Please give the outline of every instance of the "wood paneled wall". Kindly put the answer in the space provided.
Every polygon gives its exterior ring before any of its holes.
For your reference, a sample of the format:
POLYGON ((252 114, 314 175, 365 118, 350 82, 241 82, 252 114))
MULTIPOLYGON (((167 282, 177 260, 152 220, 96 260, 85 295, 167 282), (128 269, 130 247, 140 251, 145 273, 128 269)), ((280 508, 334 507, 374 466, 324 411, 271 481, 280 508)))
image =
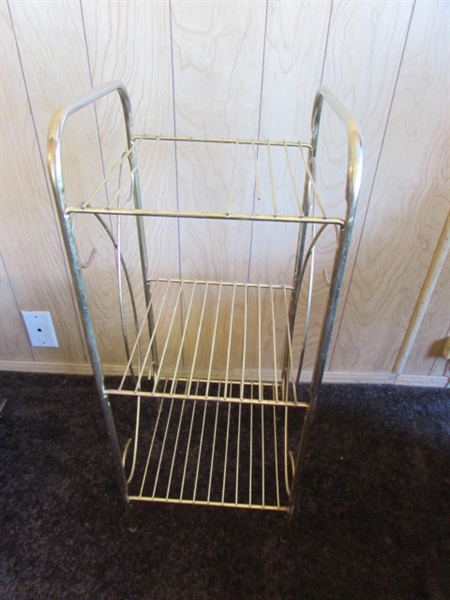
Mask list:
MULTIPOLYGON (((449 3, 444 0, 364 1, 339 0, 296 2, 274 0, 227 2, 182 1, 8 1, 1 2, 1 299, 0 354, 2 368, 88 372, 88 360, 46 174, 46 133, 52 113, 59 105, 110 79, 124 80, 134 104, 135 130, 193 135, 308 139, 310 112, 316 88, 326 84, 360 120, 365 140, 365 168, 359 207, 326 374, 329 380, 396 381, 391 372, 449 210, 449 3), (20 310, 50 310, 59 342, 59 349, 31 348, 21 319, 20 310)), ((225 232, 225 224, 205 222, 171 222, 154 223, 150 236, 165 243, 156 244, 152 260, 165 276, 196 276, 200 267, 211 278, 228 270, 244 280, 283 278, 292 264, 293 230, 286 226, 275 256, 267 252, 267 241, 273 237, 273 225, 244 223, 225 232)), ((112 100, 73 119, 65 161, 73 175, 68 178, 68 188, 82 195, 112 162, 105 141, 116 135, 118 109, 112 100)), ((445 385, 447 363, 441 355, 444 339, 450 334, 449 263, 447 259, 400 381, 445 385)), ((97 311, 108 365, 120 363, 114 329, 116 300, 111 282, 93 267, 88 285, 98 293, 97 311)), ((167 167, 165 187, 167 202, 190 203, 190 166, 180 153, 177 186, 173 169, 167 167)), ((326 190, 341 184, 329 155, 319 176, 326 190)), ((81 246, 86 261, 93 246, 103 252, 96 230, 88 231, 81 246)))

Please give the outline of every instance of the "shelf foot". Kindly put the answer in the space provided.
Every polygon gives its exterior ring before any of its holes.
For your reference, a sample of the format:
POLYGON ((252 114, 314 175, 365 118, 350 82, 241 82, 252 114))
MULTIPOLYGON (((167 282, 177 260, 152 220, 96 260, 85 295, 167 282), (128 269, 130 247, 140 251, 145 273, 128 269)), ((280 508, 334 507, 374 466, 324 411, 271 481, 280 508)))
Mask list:
POLYGON ((131 505, 129 500, 127 500, 127 508, 128 524, 128 528, 130 532, 131 533, 135 533, 138 529, 138 524, 133 507, 131 505))

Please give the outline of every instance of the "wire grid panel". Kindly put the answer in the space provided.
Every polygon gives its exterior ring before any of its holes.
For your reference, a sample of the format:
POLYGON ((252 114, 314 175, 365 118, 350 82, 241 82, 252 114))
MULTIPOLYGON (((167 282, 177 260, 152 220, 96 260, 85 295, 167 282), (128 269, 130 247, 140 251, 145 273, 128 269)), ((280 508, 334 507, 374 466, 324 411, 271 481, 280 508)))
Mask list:
MULTIPOLYGON (((235 404, 227 402, 203 402, 169 399, 156 400, 143 399, 140 403, 139 430, 134 442, 130 443, 124 456, 124 468, 131 471, 128 483, 130 499, 229 506, 281 510, 287 510, 289 498, 289 482, 292 476, 290 460, 286 451, 287 431, 285 427, 286 407, 251 404, 235 404)), ((258 385, 247 388, 249 396, 258 395, 258 385)), ((296 416, 299 421, 299 411, 295 410, 296 416)))
POLYGON ((189 138, 155 135, 140 135, 133 138, 138 162, 132 169, 128 168, 131 151, 125 152, 104 180, 80 206, 69 207, 68 212, 95 212, 99 214, 125 214, 132 209, 121 204, 120 198, 129 191, 135 171, 145 175, 146 188, 153 192, 143 198, 143 207, 134 214, 171 217, 237 219, 246 219, 266 221, 299 222, 303 221, 324 222, 342 225, 344 219, 327 213, 308 164, 308 152, 309 144, 304 142, 256 140, 189 138), (166 187, 161 185, 161 173, 170 172, 178 172, 179 203, 176 207, 167 193, 166 187), (314 198, 318 208, 317 214, 304 215, 302 204, 304 175, 310 178, 314 198), (127 168, 127 174, 121 177, 114 193, 109 193, 107 206, 101 201, 103 188, 110 187, 127 168), (194 192, 184 193, 184 180, 196 182, 194 192), (212 171, 205 170, 204 163, 215 166, 212 171))
POLYGON ((260 403, 290 402, 298 405, 289 321, 289 305, 292 293, 290 286, 185 280, 158 279, 151 282, 152 295, 148 310, 152 310, 154 327, 151 334, 144 318, 132 349, 126 370, 117 389, 108 391, 121 395, 201 399, 227 399, 231 401, 252 402, 245 393, 247 384, 258 385, 260 403), (283 387, 283 360, 286 355, 290 379, 283 387), (168 388, 161 390, 161 382, 170 378, 172 382, 168 388))

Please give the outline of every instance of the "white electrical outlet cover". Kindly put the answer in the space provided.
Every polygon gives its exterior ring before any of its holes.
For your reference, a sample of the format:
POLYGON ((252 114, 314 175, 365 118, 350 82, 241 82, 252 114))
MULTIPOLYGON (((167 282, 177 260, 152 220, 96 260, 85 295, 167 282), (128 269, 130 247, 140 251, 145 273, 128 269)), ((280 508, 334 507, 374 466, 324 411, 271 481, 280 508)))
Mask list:
POLYGON ((50 312, 46 311, 22 311, 22 314, 32 346, 37 347, 58 347, 58 343, 55 331, 53 325, 50 312))

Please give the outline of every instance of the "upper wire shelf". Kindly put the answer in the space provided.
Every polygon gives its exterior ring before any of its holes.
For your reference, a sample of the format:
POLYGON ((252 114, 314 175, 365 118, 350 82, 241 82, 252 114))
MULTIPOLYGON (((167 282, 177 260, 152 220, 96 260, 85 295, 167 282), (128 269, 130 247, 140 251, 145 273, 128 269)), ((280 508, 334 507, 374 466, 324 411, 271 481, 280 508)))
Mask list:
POLYGON ((126 215, 234 220, 273 221, 292 223, 313 223, 343 226, 346 219, 327 213, 314 178, 314 167, 308 159, 310 143, 300 141, 208 138, 141 134, 132 137, 132 147, 118 160, 105 178, 85 201, 78 205, 66 207, 66 213, 83 214, 126 215), (176 201, 176 206, 168 209, 166 189, 161 191, 165 201, 159 203, 152 188, 152 206, 147 206, 147 198, 150 194, 142 193, 142 207, 138 208, 123 203, 123 196, 131 197, 137 171, 151 172, 152 165, 158 164, 159 169, 176 169, 179 177, 183 177, 183 167, 189 170, 188 181, 201 180, 206 182, 197 199, 195 189, 187 198, 176 201), (305 215, 303 204, 303 189, 306 179, 310 186, 314 209, 305 215), (217 182, 217 168, 221 174, 219 187, 215 183, 208 187, 209 176, 217 182), (107 201, 102 193, 108 186, 115 190, 107 195, 107 201), (134 151, 135 163, 130 158, 134 151), (203 167, 209 165, 209 174, 203 167), (125 167, 129 171, 123 175, 125 167))

